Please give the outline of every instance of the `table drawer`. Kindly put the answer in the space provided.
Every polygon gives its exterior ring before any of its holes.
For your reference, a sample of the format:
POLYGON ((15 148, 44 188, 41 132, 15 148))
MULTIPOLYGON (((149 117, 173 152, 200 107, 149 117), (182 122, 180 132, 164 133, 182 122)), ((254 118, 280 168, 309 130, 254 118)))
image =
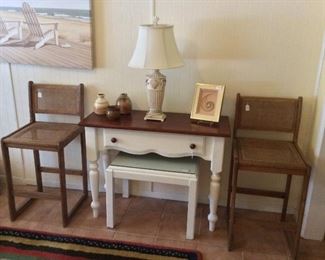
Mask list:
POLYGON ((187 156, 195 155, 200 156, 205 156, 205 136, 188 135, 167 133, 159 133, 143 131, 134 131, 114 129, 104 129, 104 146, 108 149, 114 149, 137 154, 142 154, 152 152, 158 153, 164 156, 172 157, 187 156))

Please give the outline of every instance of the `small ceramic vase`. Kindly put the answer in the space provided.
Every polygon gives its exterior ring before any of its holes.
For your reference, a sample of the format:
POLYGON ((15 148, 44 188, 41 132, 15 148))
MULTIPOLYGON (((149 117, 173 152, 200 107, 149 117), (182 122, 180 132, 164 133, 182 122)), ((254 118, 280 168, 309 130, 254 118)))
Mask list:
POLYGON ((97 95, 97 99, 95 101, 94 106, 94 110, 95 114, 100 115, 105 115, 107 112, 107 108, 108 110, 109 103, 107 99, 105 99, 105 95, 101 93, 100 93, 98 94, 97 95))
POLYGON ((108 106, 108 110, 106 114, 108 119, 111 120, 115 120, 119 119, 120 115, 120 111, 118 107, 116 106, 108 106))
POLYGON ((118 98, 116 101, 116 105, 120 110, 120 114, 124 115, 126 114, 130 114, 132 109, 132 103, 130 99, 126 93, 122 93, 118 98))

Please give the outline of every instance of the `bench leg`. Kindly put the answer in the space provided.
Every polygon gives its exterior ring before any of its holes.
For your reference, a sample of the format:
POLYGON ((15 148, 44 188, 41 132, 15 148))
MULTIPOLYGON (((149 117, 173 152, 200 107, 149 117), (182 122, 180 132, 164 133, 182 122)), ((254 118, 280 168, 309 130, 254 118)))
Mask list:
POLYGON ((106 189, 106 209, 107 223, 107 227, 112 228, 114 228, 114 185, 114 181, 113 172, 111 169, 107 169, 105 173, 106 189))
POLYGON ((186 239, 194 239, 195 227, 195 221, 197 202, 197 181, 190 181, 189 183, 188 202, 187 222, 186 237, 186 239))
POLYGON ((129 180, 125 179, 123 179, 122 188, 122 197, 125 198, 129 198, 129 180))

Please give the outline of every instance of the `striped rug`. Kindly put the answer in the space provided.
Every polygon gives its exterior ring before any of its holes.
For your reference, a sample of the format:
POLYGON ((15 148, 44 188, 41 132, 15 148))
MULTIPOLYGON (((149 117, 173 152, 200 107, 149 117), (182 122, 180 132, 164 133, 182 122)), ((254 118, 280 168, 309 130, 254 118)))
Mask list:
POLYGON ((198 251, 192 250, 170 248, 140 244, 126 242, 105 240, 98 240, 72 236, 68 236, 43 232, 31 232, 31 231, 0 227, 0 259, 27 260, 45 259, 58 260, 101 259, 123 260, 128 259, 151 259, 155 260, 188 259, 193 260, 202 258, 198 251))

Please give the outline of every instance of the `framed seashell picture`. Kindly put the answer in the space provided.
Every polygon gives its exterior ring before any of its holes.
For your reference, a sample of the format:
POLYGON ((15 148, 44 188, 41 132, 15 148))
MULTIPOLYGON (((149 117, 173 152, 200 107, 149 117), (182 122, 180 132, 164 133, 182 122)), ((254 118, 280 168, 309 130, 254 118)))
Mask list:
POLYGON ((223 99, 225 87, 224 85, 218 85, 198 83, 197 82, 196 86, 192 109, 190 118, 192 119, 213 122, 219 122, 223 99))

